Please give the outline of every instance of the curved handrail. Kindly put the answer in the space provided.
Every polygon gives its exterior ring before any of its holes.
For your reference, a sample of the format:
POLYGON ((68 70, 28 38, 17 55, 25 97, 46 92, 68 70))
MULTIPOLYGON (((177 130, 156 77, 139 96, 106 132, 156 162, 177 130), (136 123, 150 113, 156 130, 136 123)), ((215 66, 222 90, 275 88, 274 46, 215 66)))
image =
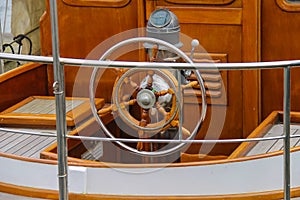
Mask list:
MULTIPOLYGON (((60 62, 65 65, 79 66, 86 67, 99 67, 103 66, 107 68, 113 67, 126 68, 134 67, 143 68, 157 68, 170 69, 168 68, 177 69, 187 69, 191 68, 190 63, 168 63, 146 62, 105 61, 97 60, 74 59, 72 58, 60 58, 60 62)), ((114 142, 118 141, 125 142, 151 142, 166 143, 164 142, 173 143, 228 143, 251 142, 270 140, 284 139, 285 136, 268 137, 237 139, 205 140, 181 140, 177 139, 173 140, 165 139, 136 139, 114 138, 88 137, 67 135, 66 138, 85 140, 105 141, 114 142)), ((211 69, 212 67, 217 68, 220 70, 237 70, 262 69, 283 68, 287 67, 300 66, 300 60, 287 60, 283 61, 258 62, 238 63, 193 63, 193 69, 211 69)), ((53 57, 40 56, 24 55, 18 55, 6 53, 0 53, 0 59, 5 59, 9 60, 22 61, 36 62, 49 64, 53 64, 53 57)), ((45 136, 49 136, 49 134, 40 132, 26 131, 20 131, 12 130, 5 128, 0 128, 0 130, 11 131, 26 134, 45 136)), ((300 135, 294 135, 289 138, 295 138, 300 137, 300 135)), ((51 135, 52 137, 56 137, 56 135, 51 135)))
MULTIPOLYGON (((216 68, 220 70, 234 70, 265 69, 280 68, 300 66, 300 60, 289 60, 279 61, 257 62, 233 63, 194 63, 192 68, 189 63, 174 63, 144 62, 110 61, 89 60, 85 59, 64 58, 60 57, 60 63, 64 65, 68 65, 86 67, 96 67, 117 68, 131 68, 135 67, 140 68, 151 68, 158 69, 156 68, 165 69, 211 69, 212 67, 216 68)), ((0 59, 4 59, 18 61, 36 62, 48 64, 53 64, 53 57, 43 56, 21 55, 15 55, 7 53, 0 53, 0 59)))

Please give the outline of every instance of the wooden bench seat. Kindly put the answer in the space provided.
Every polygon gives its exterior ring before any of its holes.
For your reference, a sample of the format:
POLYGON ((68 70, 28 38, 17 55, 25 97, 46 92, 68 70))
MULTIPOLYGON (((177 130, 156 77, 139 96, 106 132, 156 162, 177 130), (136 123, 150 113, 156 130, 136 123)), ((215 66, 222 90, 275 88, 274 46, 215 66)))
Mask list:
MULTIPOLYGON (((14 105, 0 113, 0 125, 11 125, 35 126, 55 126, 56 124, 55 97, 51 96, 31 96, 14 105)), ((88 98, 82 98, 66 97, 66 116, 67 126, 71 127, 76 125, 76 123, 80 123, 92 115, 88 98)), ((97 109, 100 109, 104 104, 104 99, 95 99, 95 104, 97 109)))
MULTIPOLYGON (((275 139, 273 140, 269 140, 250 142, 242 142, 228 158, 237 158, 245 156, 259 156, 270 153, 278 152, 283 150, 284 146, 284 139, 275 139)), ((284 136, 283 116, 283 112, 279 111, 273 111, 247 138, 266 138, 280 136, 284 136)), ((290 136, 296 135, 300 134, 300 112, 291 112, 290 136)), ((291 149, 300 147, 300 137, 290 138, 290 145, 291 149)))

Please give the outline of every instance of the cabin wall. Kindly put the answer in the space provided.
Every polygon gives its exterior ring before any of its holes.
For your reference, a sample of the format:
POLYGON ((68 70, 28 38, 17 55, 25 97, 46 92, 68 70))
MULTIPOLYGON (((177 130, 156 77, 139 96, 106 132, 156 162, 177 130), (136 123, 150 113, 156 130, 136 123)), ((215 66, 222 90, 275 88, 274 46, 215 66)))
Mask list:
MULTIPOLYGON (((299 38, 300 30, 300 2, 293 3, 289 3, 285 0, 262 0, 262 48, 261 53, 262 57, 262 61, 287 60, 300 59, 300 36, 299 38)), ((275 110, 283 110, 283 70, 262 70, 262 112, 263 119, 275 110)), ((291 69, 291 111, 300 111, 300 106, 299 102, 300 96, 300 81, 299 77, 300 69, 291 69)))
MULTIPOLYGON (((219 0, 215 1, 207 0, 186 1, 182 0, 131 0, 115 1, 69 0, 58 0, 60 55, 64 57, 98 59, 106 49, 96 49, 97 45, 114 35, 132 29, 146 26, 147 20, 154 9, 162 7, 168 8, 176 14, 181 25, 181 32, 192 38, 196 38, 208 53, 222 59, 222 62, 238 62, 259 61, 260 57, 260 0, 219 0)), ((254 70, 246 71, 228 71, 221 72, 225 82, 225 90, 226 96, 221 103, 210 104, 205 122, 198 135, 197 139, 240 138, 245 138, 258 124, 260 120, 260 86, 260 72, 254 70), (217 113, 226 113, 225 120, 220 117, 212 116, 212 106, 217 113), (220 136, 218 135, 220 123, 223 129, 220 136), (215 124, 211 124, 211 117, 216 117, 215 124)), ((85 79, 90 76, 91 72, 80 74, 81 68, 66 65, 65 69, 66 83, 66 96, 74 96, 74 81, 79 86, 83 86, 80 91, 76 90, 76 96, 88 96, 89 83, 85 79)), ((51 33, 49 13, 49 2, 46 6, 46 12, 41 20, 41 42, 43 55, 51 55, 51 33)), ((191 146, 187 152, 192 153, 219 154, 229 155, 238 144, 226 144, 226 147, 219 145, 207 145, 202 147, 198 145, 191 146)), ((117 74, 113 71, 107 70, 102 83, 101 92, 96 90, 96 96, 105 98, 106 102, 110 102, 113 85, 117 74)), ((48 65, 48 92, 52 91, 53 75, 53 67, 48 65)), ((138 54, 123 57, 124 60, 134 60, 139 59, 138 54)), ((193 111, 193 107, 186 106, 186 116, 193 111)), ((190 49, 183 47, 184 52, 190 53, 190 49)))
POLYGON ((29 63, 22 66, 16 69, 0 75, 0 91, 1 95, 0 102, 0 112, 1 112, 10 107, 14 105, 24 99, 30 96, 48 96, 47 84, 45 81, 47 78, 47 69, 46 65, 29 63))
MULTIPOLYGON (((119 33, 138 27, 137 21, 138 11, 137 7, 138 3, 137 0, 125 0, 116 2, 112 1, 95 1, 87 0, 87 1, 57 0, 58 18, 58 23, 60 46, 60 57, 77 58, 97 59, 111 46, 107 45, 101 49, 97 49, 97 46, 110 37, 119 33)), ((83 86, 80 91, 76 91, 76 96, 88 96, 88 87, 89 83, 86 78, 80 78, 80 76, 89 78, 91 71, 82 73, 78 67, 66 66, 65 69, 66 83, 65 87, 67 96, 73 96, 73 91, 74 81, 77 81, 77 84, 83 86)), ((41 19, 41 35, 42 55, 51 55, 52 53, 50 17, 49 14, 50 10, 49 3, 47 0, 46 8, 46 12, 41 19)), ((106 75, 100 84, 106 88, 101 91, 105 91, 104 94, 97 92, 96 96, 105 98, 107 102, 110 102, 110 96, 116 75, 115 71, 107 70, 106 75)), ((49 80, 49 91, 52 91, 53 75, 53 67, 49 66, 48 70, 49 80)), ((137 55, 131 57, 138 57, 137 55)))
MULTIPOLYGON (((243 0, 214 1, 204 0, 188 1, 178 0, 160 0, 156 1, 146 1, 146 15, 148 19, 152 11, 158 8, 162 7, 170 9, 178 18, 181 28, 181 32, 192 38, 198 39, 203 48, 209 53, 207 54, 226 55, 226 62, 242 62, 259 61, 260 57, 260 37, 259 33, 260 29, 260 1, 256 0, 251 1, 243 0)), ((223 79, 226 86, 225 90, 226 96, 225 104, 209 104, 207 115, 201 129, 197 136, 198 139, 243 138, 247 136, 258 124, 260 120, 259 91, 260 72, 256 70, 246 71, 228 71, 223 79), (225 120, 221 135, 216 134, 220 131, 219 124, 222 124, 224 120, 221 116, 226 111, 225 120), (213 112, 220 113, 220 116, 213 115, 213 112), (210 118, 217 118, 215 121, 210 118)), ((219 154, 223 154, 227 155, 235 148, 237 144, 210 145, 193 145, 188 149, 187 153, 219 154)), ((186 106, 186 121, 193 121, 189 115, 194 111, 194 106, 186 106)), ((183 48, 184 51, 188 52, 191 50, 183 48)))

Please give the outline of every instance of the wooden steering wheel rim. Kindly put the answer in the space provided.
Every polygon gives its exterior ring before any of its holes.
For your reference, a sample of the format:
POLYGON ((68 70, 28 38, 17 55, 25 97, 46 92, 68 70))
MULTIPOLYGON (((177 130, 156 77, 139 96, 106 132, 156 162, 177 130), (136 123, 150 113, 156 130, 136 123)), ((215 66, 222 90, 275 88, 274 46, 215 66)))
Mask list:
MULTIPOLYGON (((153 123, 149 123, 146 127, 140 126, 140 121, 134 118, 127 109, 123 109, 123 106, 120 106, 120 103, 118 98, 118 94, 120 94, 120 90, 122 90, 122 85, 124 81, 125 77, 127 77, 135 73, 146 70, 144 69, 135 69, 135 68, 127 71, 118 79, 114 87, 112 96, 113 104, 115 104, 117 108, 117 111, 120 117, 126 124, 132 128, 137 129, 141 129, 146 132, 150 133, 154 132, 161 131, 168 129, 170 127, 170 123, 177 115, 178 117, 178 102, 175 100, 179 97, 177 97, 176 93, 172 94, 172 105, 171 110, 168 114, 165 121, 161 120, 158 122, 153 123)), ((172 88, 173 86, 173 90, 178 90, 178 83, 176 79, 170 71, 166 70, 153 70, 161 76, 163 76, 167 77, 169 82, 173 83, 172 88)))

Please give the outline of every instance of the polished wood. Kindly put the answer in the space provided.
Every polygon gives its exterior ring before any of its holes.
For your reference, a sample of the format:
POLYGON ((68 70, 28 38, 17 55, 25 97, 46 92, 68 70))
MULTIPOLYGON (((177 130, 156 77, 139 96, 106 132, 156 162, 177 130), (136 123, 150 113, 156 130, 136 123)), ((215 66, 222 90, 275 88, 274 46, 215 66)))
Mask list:
MULTIPOLYGON (((97 47, 102 42, 118 33, 134 28, 145 27, 150 14, 154 9, 164 7, 169 9, 176 14, 181 25, 181 32, 193 38, 198 39, 205 50, 211 54, 225 54, 228 62, 258 61, 260 57, 260 1, 233 0, 221 1, 191 0, 193 1, 170 0, 144 1, 136 0, 128 1, 122 0, 116 1, 104 0, 98 1, 88 0, 84 1, 60 0, 58 4, 59 16, 59 37, 61 42, 60 51, 62 57, 68 57, 98 59, 106 49, 97 47)), ((231 71, 229 72, 221 72, 224 84, 221 89, 227 93, 213 91, 209 94, 220 99, 219 103, 221 107, 216 109, 227 112, 224 127, 220 138, 245 138, 257 126, 260 121, 260 71, 231 71)), ((80 67, 65 66, 66 82, 66 95, 71 96, 88 97, 89 78, 91 70, 83 74, 80 67), (74 94, 74 88, 79 85, 83 87, 78 93, 74 94)), ((49 4, 47 3, 46 13, 41 20, 41 42, 43 55, 51 55, 50 29, 49 4)), ((101 83, 104 90, 97 89, 96 97, 105 99, 107 103, 111 103, 111 94, 113 89, 114 81, 117 77, 116 73, 112 70, 106 70, 101 83)), ((225 145, 215 145, 210 154, 220 154, 229 155, 238 144, 227 144, 225 145)), ((196 138, 210 138, 212 133, 206 133, 210 122, 206 120, 201 131, 196 138)), ((48 92, 52 92, 53 74, 53 69, 50 64, 47 69, 48 83, 48 92)), ((125 55, 124 60, 139 60, 145 55, 140 52, 134 56, 125 55)), ((189 148, 189 153, 199 153, 200 145, 189 148)), ((181 49, 186 52, 190 52, 190 47, 185 46, 181 49)), ((206 84, 207 87, 214 88, 220 87, 213 84, 206 84)), ((123 38, 116 37, 115 42, 122 41, 123 38)), ((207 120, 211 116, 209 110, 208 112, 207 120)), ((137 31, 138 36, 143 31, 137 31)), ((107 43, 107 48, 113 45, 107 43)))
POLYGON ((300 11, 300 7, 299 3, 297 3, 289 2, 285 0, 276 0, 277 5, 283 10, 289 12, 298 12, 300 11))
POLYGON ((178 21, 182 24, 188 23, 197 24, 205 24, 236 25, 241 25, 242 23, 242 14, 243 10, 240 8, 225 8, 227 9, 216 7, 184 7, 172 6, 170 10, 177 16, 180 21, 178 21), (217 12, 218 14, 215 13, 217 12))
MULTIPOLYGON (((59 16, 58 25, 60 44, 60 55, 63 57, 97 59, 110 47, 116 43, 121 41, 125 38, 138 36, 138 31, 128 32, 114 37, 112 41, 108 42, 105 40, 111 37, 127 30, 137 28, 138 26, 137 18, 138 14, 137 4, 138 0, 121 0, 117 1, 107 0, 100 1, 90 0, 87 1, 57 0, 58 18, 59 16)), ((74 96, 73 91, 74 83, 75 79, 79 85, 83 88, 74 95, 81 97, 88 97, 89 86, 89 79, 91 71, 82 72, 80 67, 65 66, 65 80, 66 96, 74 96), (78 80, 75 78, 83 76, 78 80)), ((50 8, 48 0, 46 6, 46 11, 40 21, 41 31, 41 53, 46 56, 52 54, 50 15, 49 17, 50 8)), ((113 70, 106 70, 106 74, 101 81, 102 89, 98 91, 96 97, 100 98, 104 98, 106 102, 111 102, 111 97, 112 89, 114 82, 117 77, 113 70)), ((54 82, 53 73, 53 68, 50 64, 48 67, 48 87, 49 93, 52 92, 52 83, 54 82)), ((129 56, 125 56, 125 60, 138 60, 138 53, 133 53, 129 56)))
MULTIPOLYGON (((123 0, 115 1, 106 0, 98 1, 89 0, 85 1, 61 0, 58 4, 60 18, 59 25, 61 43, 61 55, 65 57, 91 58, 95 59, 106 50, 90 53, 95 47, 106 39, 116 34, 129 29, 145 26, 151 12, 156 8, 165 7, 177 14, 180 22, 182 32, 199 40, 202 46, 210 53, 225 54, 228 62, 244 62, 292 59, 299 59, 298 53, 300 49, 297 45, 299 28, 299 7, 297 3, 292 4, 284 0, 248 1, 244 0, 226 1, 218 1, 214 2, 203 0, 192 0, 188 1, 174 0, 140 1, 136 0, 130 1, 123 0), (98 24, 99 19, 109 23, 88 27, 86 21, 92 24, 98 24), (125 19, 132 19, 114 26, 115 22, 125 19), (84 29, 88 35, 76 30, 84 29), (279 30, 293 30, 291 31, 277 31, 279 30)), ((282 109, 282 70, 246 70, 244 71, 234 71, 226 72, 226 105, 217 109, 226 110, 227 114, 221 138, 246 138, 253 129, 272 111, 282 109)), ((47 3, 47 10, 41 21, 41 31, 42 55, 51 55, 49 7, 47 3)), ((47 67, 33 69, 45 70, 43 75, 48 81, 46 88, 40 81, 39 95, 47 95, 52 94, 53 72, 52 65, 47 67)), ((107 88, 104 93, 97 91, 97 97, 104 97, 107 103, 111 101, 110 96, 114 83, 113 77, 117 77, 113 71, 107 71, 102 83, 107 88)), ((80 68, 66 65, 66 92, 69 96, 73 96, 73 85, 80 68)), ((299 96, 297 80, 299 69, 292 69, 292 110, 300 110, 297 100, 299 96)), ((25 90, 8 101, 1 104, 3 110, 32 95, 27 94, 34 88, 25 90)), ((232 144, 225 148, 216 145, 211 154, 222 154, 229 155, 237 145, 232 144)), ((209 122, 203 125, 203 129, 196 138, 204 138, 209 122)), ((189 153, 199 153, 199 147, 189 148, 189 153)), ((88 90, 84 89, 77 96, 88 96, 88 90)), ((206 83, 207 87, 217 88, 218 86, 206 83)), ((191 51, 186 47, 182 47, 185 52, 191 51)), ((84 80, 79 84, 88 85, 84 80)), ((218 97, 220 93, 212 93, 218 97)), ((207 118, 211 117, 209 110, 207 118)))
MULTIPOLYGON (((167 8, 177 15, 181 28, 181 32, 192 38, 198 39, 202 47, 209 53, 222 53, 227 55, 227 62, 251 62, 260 60, 260 1, 248 1, 240 0, 232 1, 225 5, 218 5, 208 4, 204 5, 202 1, 181 1, 173 0, 171 1, 159 0, 157 1, 146 1, 146 15, 148 19, 152 11, 157 8, 167 8)), ((227 73, 226 98, 226 106, 215 108, 222 112, 226 111, 225 123, 221 135, 217 138, 244 138, 248 136, 260 122, 260 71, 230 71, 225 73, 227 73)), ((210 151, 210 155, 228 155, 236 148, 238 144, 216 144, 210 151)), ((209 120, 206 120, 196 138, 198 139, 209 138, 215 138, 215 132, 208 132, 209 120)), ((187 153, 200 153, 201 145, 193 145, 188 149, 187 153)), ((209 105, 206 119, 210 119, 211 115, 210 107, 209 105)), ((186 52, 191 51, 185 46, 181 48, 186 52)), ((205 145, 209 149, 211 145, 205 145)), ((193 109, 186 112, 191 113, 193 109)))
POLYGON ((2 94, 2 98, 0 98, 0 112, 10 107, 28 97, 34 95, 38 95, 45 96, 49 95, 47 88, 47 82, 44 80, 47 80, 47 70, 46 65, 35 63, 37 64, 29 63, 0 75, 0 93, 2 94))
POLYGON ((209 0, 165 0, 166 2, 180 4, 193 4, 200 5, 198 4, 205 5, 216 5, 229 4, 233 2, 235 0, 217 0, 213 1, 209 0))
MULTIPOLYGON (((199 70, 200 74, 203 79, 205 85, 206 93, 206 100, 208 104, 221 105, 227 105, 227 97, 228 93, 226 90, 228 83, 228 75, 227 71, 220 71, 215 68, 207 70, 199 70)), ((200 63, 225 63, 228 61, 227 54, 209 53, 199 53, 195 52, 193 58, 193 62, 200 63)), ((199 86, 195 86, 192 90, 185 90, 184 95, 184 103, 193 103, 190 97, 194 97, 195 93, 198 98, 198 102, 201 103, 201 92, 199 86)), ((197 77, 193 74, 189 81, 196 81, 197 77)), ((184 52, 189 56, 190 56, 190 52, 184 52)))
MULTIPOLYGON (((261 25, 262 28, 261 33, 261 61, 289 60, 300 59, 299 50, 300 52, 300 46, 298 45, 300 41, 299 35, 300 29, 299 25, 300 21, 300 6, 299 2, 290 2, 283 0, 263 0, 261 7, 262 11, 261 18, 262 18, 261 25)), ((262 70, 261 77, 261 98, 262 118, 267 117, 273 110, 283 110, 283 70, 279 69, 275 70, 262 70)), ((300 68, 291 69, 291 111, 300 111, 299 97, 300 99, 299 86, 300 85, 299 78, 300 68)))
POLYGON ((188 162, 203 161, 216 160, 227 159, 228 157, 223 155, 217 156, 212 156, 201 154, 190 154, 182 153, 180 159, 181 162, 188 162))
POLYGON ((63 0, 63 2, 71 6, 87 6, 102 7, 122 7, 127 5, 130 1, 131 0, 63 0))
MULTIPOLYGON (((243 24, 242 31, 243 35, 242 44, 242 62, 257 62, 261 60, 261 51, 260 53, 261 45, 261 9, 261 1, 249 1, 245 0, 247 1, 243 1, 243 24)), ((260 80, 261 76, 260 74, 260 70, 246 70, 242 72, 243 79, 242 83, 243 97, 243 138, 247 137, 255 128, 261 121, 261 99, 260 92, 261 84, 260 80)))

